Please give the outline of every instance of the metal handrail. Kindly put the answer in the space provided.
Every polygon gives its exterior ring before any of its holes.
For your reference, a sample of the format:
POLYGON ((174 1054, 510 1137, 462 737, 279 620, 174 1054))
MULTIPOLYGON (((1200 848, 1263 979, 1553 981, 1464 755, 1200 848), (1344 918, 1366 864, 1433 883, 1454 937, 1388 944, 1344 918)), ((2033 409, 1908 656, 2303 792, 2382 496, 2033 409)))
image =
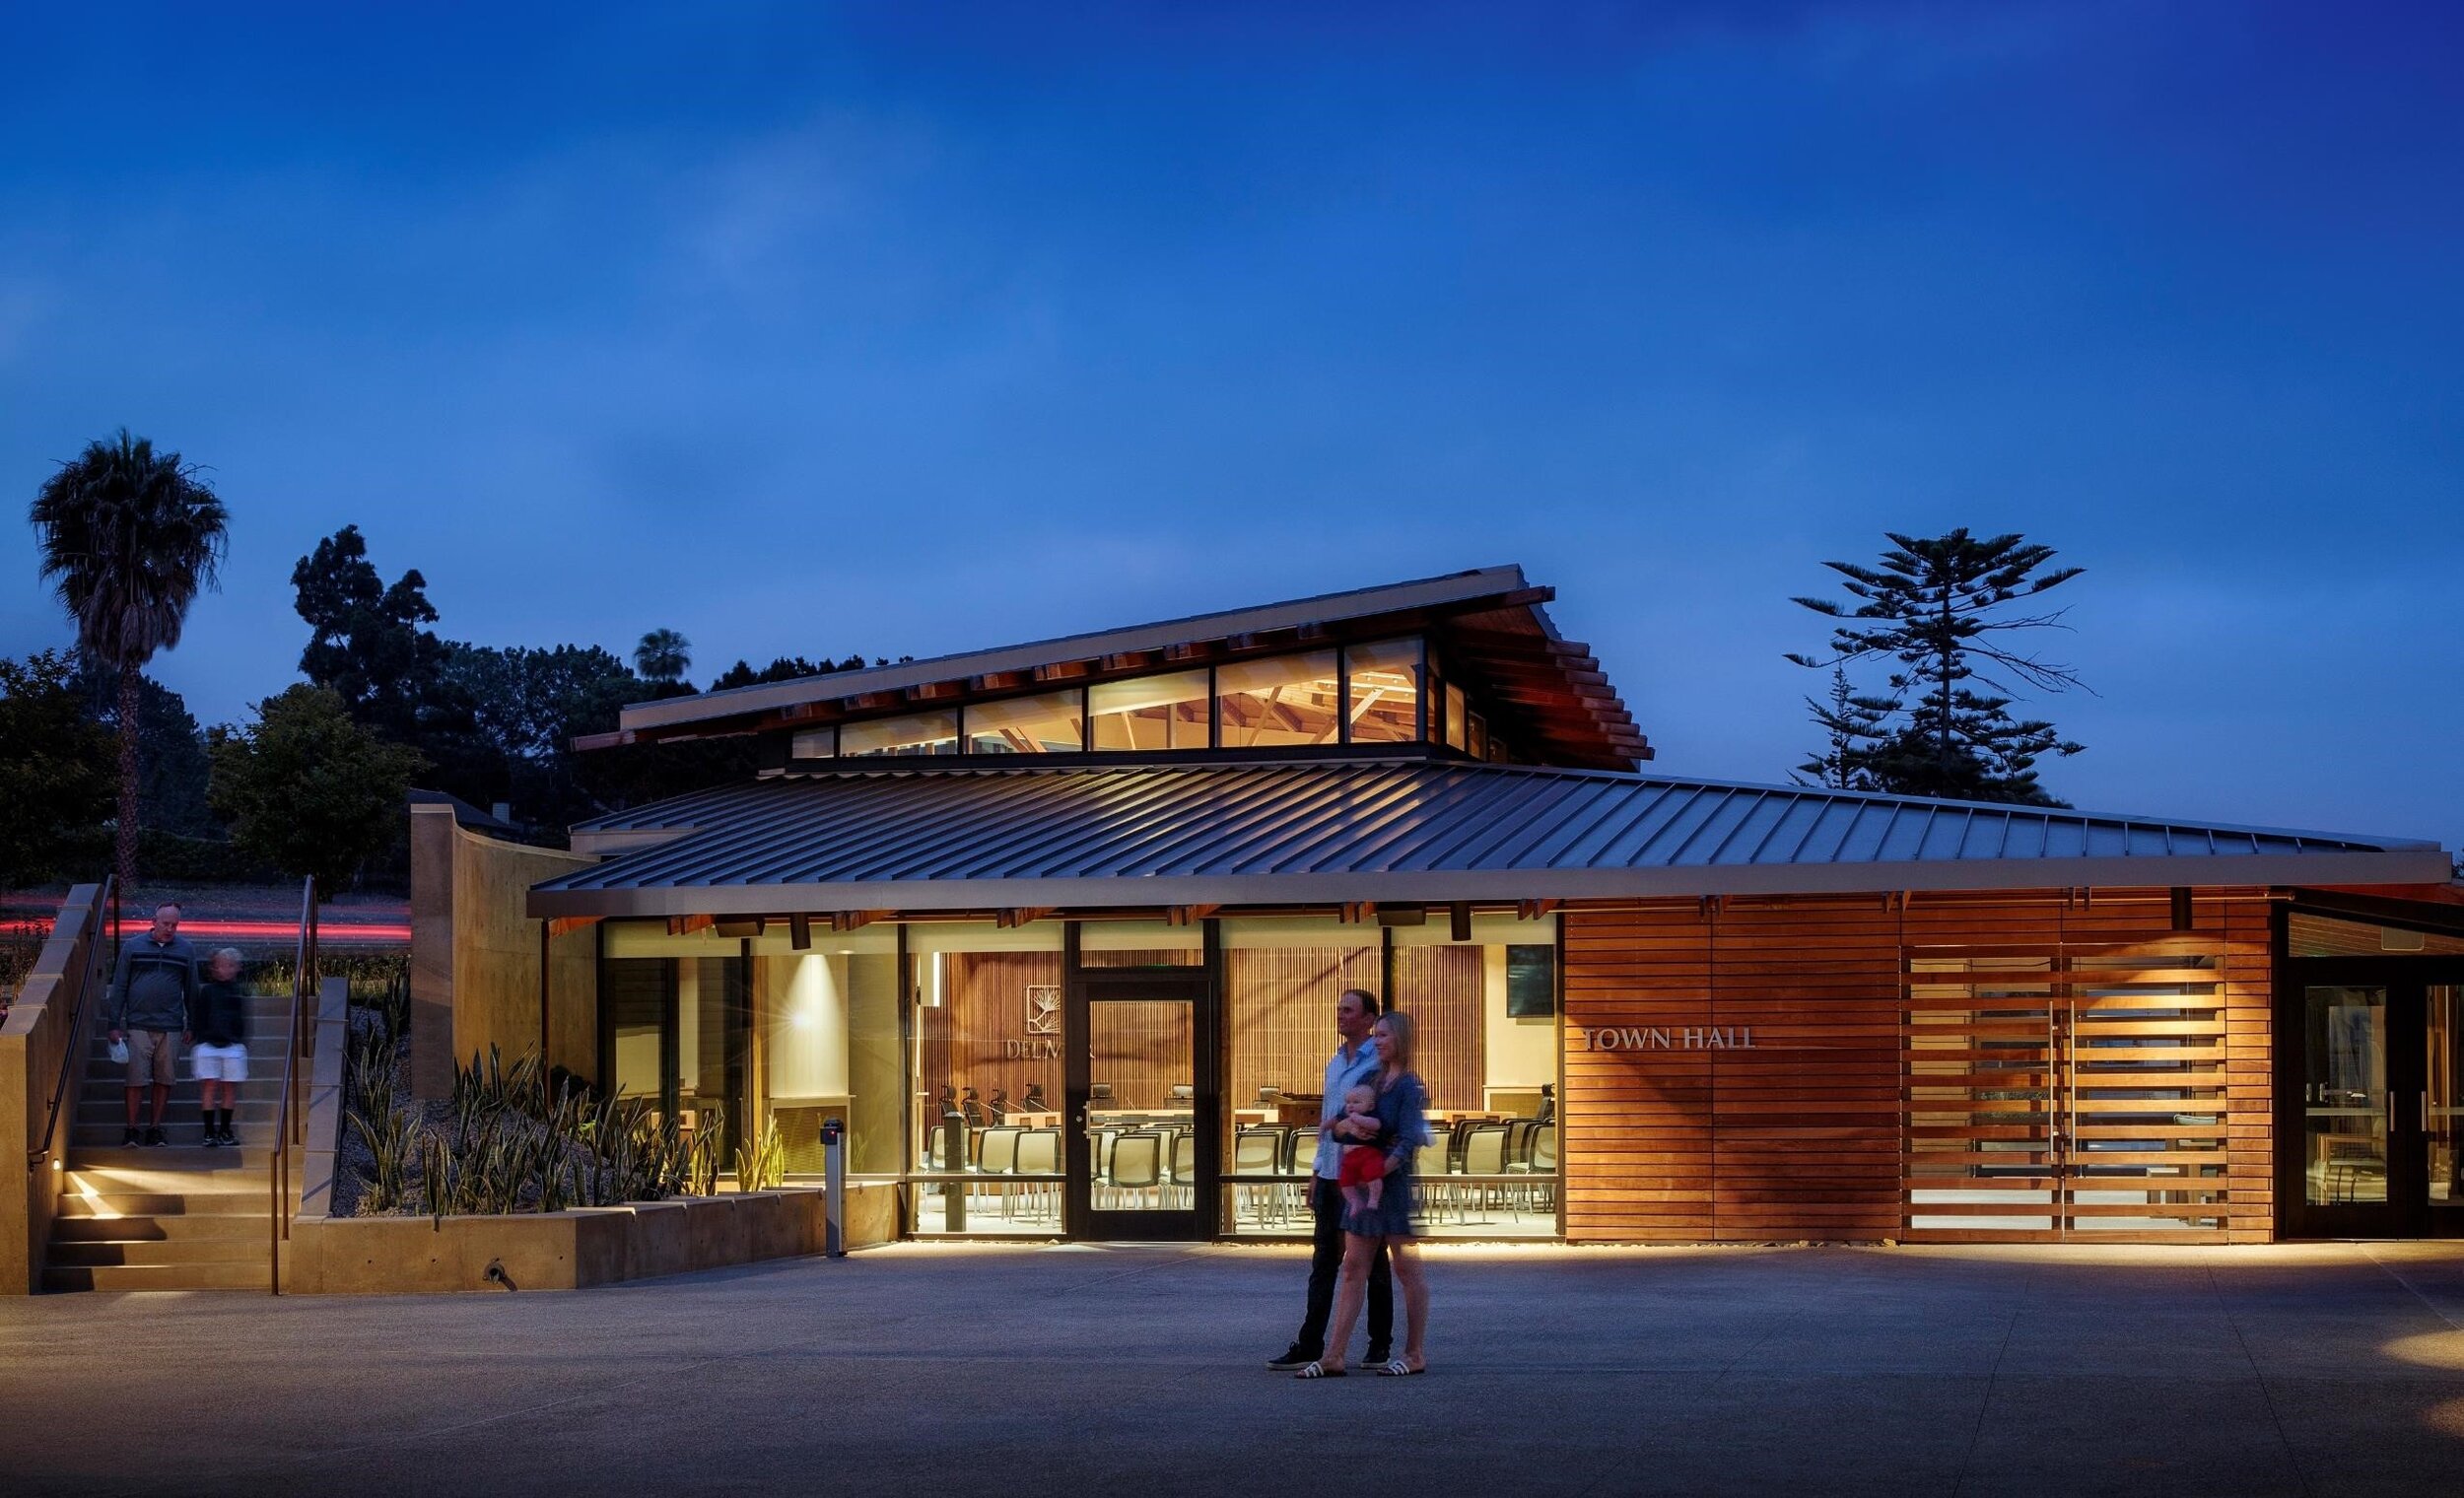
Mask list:
POLYGON ((273 1295, 281 1294, 281 1250, 290 1237, 289 1197, 293 1147, 305 1139, 306 1106, 295 1106, 295 1092, 308 1073, 302 1062, 313 1053, 312 1001, 317 991, 317 914, 314 877, 304 880, 302 910, 296 954, 291 1036, 286 1048, 273 1154, 269 1169, 270 1210, 269 1233, 269 1289, 273 1295))
POLYGON ((59 1072, 54 1085, 40 1144, 29 1152, 29 1169, 34 1169, 50 1156, 71 1078, 77 1075, 92 1013, 102 1005, 95 1001, 96 990, 104 981, 105 937, 116 937, 116 930, 107 927, 106 915, 115 901, 114 880, 107 875, 100 896, 92 903, 85 981, 81 987, 77 1010, 70 1021, 59 1072))

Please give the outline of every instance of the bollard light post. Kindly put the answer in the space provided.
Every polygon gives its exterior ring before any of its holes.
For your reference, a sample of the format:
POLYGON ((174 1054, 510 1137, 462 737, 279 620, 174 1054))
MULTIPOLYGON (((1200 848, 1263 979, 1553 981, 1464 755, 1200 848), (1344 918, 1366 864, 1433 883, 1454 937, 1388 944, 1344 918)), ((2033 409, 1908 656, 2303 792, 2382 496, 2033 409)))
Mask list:
POLYGON ((824 1251, 827 1258, 845 1257, 845 1171, 844 1123, 839 1118, 825 1119, 820 1128, 825 1159, 824 1251))

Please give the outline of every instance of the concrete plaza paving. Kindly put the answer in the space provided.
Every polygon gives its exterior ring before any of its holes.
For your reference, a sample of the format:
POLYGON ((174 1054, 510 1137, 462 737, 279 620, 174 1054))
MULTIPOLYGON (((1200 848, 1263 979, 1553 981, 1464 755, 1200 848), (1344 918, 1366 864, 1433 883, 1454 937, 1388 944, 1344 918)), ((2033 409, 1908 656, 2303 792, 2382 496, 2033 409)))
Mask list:
POLYGON ((2209 1249, 1445 1249, 1432 1254, 1431 1375, 1305 1385, 1262 1371, 1297 1320, 1302 1260, 1293 1249, 896 1246, 839 1261, 797 1260, 581 1293, 283 1301, 233 1293, 63 1295, 0 1303, 7 1412, 0 1434, 0 1490, 12 1495, 148 1493, 792 1492, 975 1498, 1089 1494, 1887 1493, 2464 1494, 2464 1244, 2209 1249))

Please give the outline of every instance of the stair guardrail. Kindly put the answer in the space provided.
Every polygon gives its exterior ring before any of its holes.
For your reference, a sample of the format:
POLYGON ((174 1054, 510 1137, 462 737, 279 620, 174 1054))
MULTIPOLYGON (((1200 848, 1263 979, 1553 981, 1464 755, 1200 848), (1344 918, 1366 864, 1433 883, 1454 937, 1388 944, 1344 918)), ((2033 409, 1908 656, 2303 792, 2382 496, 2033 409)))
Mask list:
POLYGON ((269 1169, 271 1203, 269 1226, 269 1292, 278 1296, 282 1291, 282 1247, 291 1237, 290 1191, 294 1149, 305 1141, 307 1109, 297 1095, 310 1074, 307 1062, 311 1057, 314 1044, 313 1007, 318 989, 317 914, 315 882, 312 876, 303 881, 302 907, 296 954, 290 1037, 287 1042, 272 1159, 269 1169))
MULTIPOLYGON (((52 1155, 72 1081, 82 1074, 91 1016, 107 1002, 107 995, 98 1001, 107 979, 109 956, 117 941, 116 922, 105 925, 105 914, 117 910, 114 880, 107 876, 100 891, 87 905, 86 951, 75 1010, 69 1022, 60 1066, 52 1088, 45 1124, 38 1145, 29 1150, 28 1168, 35 1171, 52 1155)), ((69 901, 63 900, 62 918, 68 914, 69 901)))

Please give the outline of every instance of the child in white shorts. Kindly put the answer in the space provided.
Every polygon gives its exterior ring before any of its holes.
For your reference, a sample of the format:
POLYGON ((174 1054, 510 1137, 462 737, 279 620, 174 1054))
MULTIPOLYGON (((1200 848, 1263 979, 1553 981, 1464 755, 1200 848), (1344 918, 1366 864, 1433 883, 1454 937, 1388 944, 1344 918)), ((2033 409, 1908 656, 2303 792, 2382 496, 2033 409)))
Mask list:
POLYGON ((207 981, 199 985, 190 1026, 194 1039, 191 1051, 193 1072, 200 1085, 204 1128, 203 1143, 208 1147, 239 1145, 231 1124, 241 1085, 246 1079, 245 1032, 247 996, 239 980, 242 955, 235 948, 224 948, 212 953, 207 962, 207 981))

